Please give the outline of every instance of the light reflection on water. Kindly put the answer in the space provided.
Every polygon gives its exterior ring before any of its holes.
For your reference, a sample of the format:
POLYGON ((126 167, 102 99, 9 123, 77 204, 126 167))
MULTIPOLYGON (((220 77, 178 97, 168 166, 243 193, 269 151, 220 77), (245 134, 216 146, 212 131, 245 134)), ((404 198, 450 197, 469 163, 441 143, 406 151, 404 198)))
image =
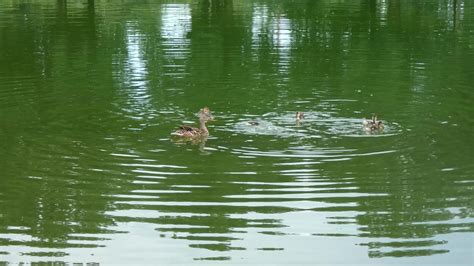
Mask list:
POLYGON ((10 50, 11 46, 23 44, 25 55, 0 55, 7 64, 0 66, 0 103, 2 123, 1 141, 0 216, 0 261, 77 261, 133 264, 137 262, 192 263, 229 260, 233 263, 340 263, 349 261, 364 264, 376 262, 447 263, 463 258, 461 263, 468 264, 474 226, 472 207, 471 125, 469 100, 472 77, 464 74, 463 60, 473 53, 466 46, 473 24, 464 20, 465 12, 473 13, 463 0, 458 8, 441 6, 434 18, 430 9, 421 9, 426 21, 404 29, 398 17, 416 19, 401 6, 388 1, 376 1, 375 9, 365 3, 323 2, 292 4, 257 2, 206 6, 202 3, 144 4, 121 3, 117 9, 97 1, 94 13, 89 6, 54 6, 39 4, 2 4, 0 20, 22 34, 16 36, 7 27, 0 29, 8 37, 0 43, 0 50, 10 50), (212 136, 200 143, 170 141, 169 133, 181 123, 197 124, 196 111, 209 104, 217 119, 208 125, 212 136), (384 131, 369 134, 362 129, 362 117, 370 117, 376 111, 385 123, 384 131), (448 56, 434 60, 429 53, 442 54, 438 37, 431 38, 426 29, 448 37, 455 28, 460 32, 445 49, 448 56), (437 80, 440 65, 450 65, 453 59, 456 63, 447 75, 450 79, 437 80), (297 124, 294 112, 303 111, 306 117, 297 124), (431 27, 431 21, 437 18, 441 25, 431 27), (427 35, 410 34, 420 29, 427 35), (448 15, 456 11, 456 22, 448 15), (36 32, 36 28, 53 33, 36 32))

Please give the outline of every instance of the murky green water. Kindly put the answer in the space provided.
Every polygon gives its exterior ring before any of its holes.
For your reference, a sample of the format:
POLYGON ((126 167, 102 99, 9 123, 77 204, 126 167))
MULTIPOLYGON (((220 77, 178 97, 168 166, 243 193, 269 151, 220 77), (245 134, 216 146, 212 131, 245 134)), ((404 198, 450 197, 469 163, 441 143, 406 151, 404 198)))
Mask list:
POLYGON ((465 0, 425 1, 263 1, 226 1, 210 5, 196 1, 91 1, 82 3, 54 1, 11 1, 0 2, 0 262, 94 262, 110 264, 286 264, 450 264, 472 265, 474 243, 474 166, 473 162, 474 104, 474 2, 465 0), (169 134, 182 123, 197 123, 196 111, 208 105, 217 119, 209 124, 210 136, 205 143, 172 142, 169 134), (362 128, 362 118, 377 113, 386 125, 383 132, 368 135, 362 128), (299 124, 295 123, 294 111, 304 111, 306 118, 299 124), (247 121, 257 121, 261 124, 252 127, 247 121))

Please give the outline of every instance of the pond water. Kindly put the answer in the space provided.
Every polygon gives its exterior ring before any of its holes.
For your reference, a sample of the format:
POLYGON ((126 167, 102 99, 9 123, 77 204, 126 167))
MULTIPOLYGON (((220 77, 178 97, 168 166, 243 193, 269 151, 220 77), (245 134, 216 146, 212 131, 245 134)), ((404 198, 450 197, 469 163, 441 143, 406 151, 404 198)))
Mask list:
POLYGON ((472 265, 474 244, 474 104, 474 2, 465 0, 393 1, 376 0, 240 1, 1 1, 0 6, 0 263, 66 262, 70 263, 141 264, 285 264, 447 264, 472 265), (198 124, 196 113, 206 105, 212 110, 215 120, 208 123, 210 135, 206 141, 176 141, 169 136, 181 124, 198 124), (375 132, 363 131, 362 120, 374 114, 386 124, 384 130, 375 132), (303 111, 306 117, 297 123, 294 112, 303 111))

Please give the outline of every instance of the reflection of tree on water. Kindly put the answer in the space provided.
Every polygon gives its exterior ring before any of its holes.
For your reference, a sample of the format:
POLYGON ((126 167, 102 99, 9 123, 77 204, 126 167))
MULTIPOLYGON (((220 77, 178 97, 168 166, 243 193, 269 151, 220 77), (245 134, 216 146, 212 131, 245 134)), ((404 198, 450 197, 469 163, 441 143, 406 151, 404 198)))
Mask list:
MULTIPOLYGON (((68 8, 65 1, 58 1, 55 9, 42 13, 41 5, 31 3, 18 5, 26 23, 13 23, 12 27, 0 29, 8 31, 13 30, 16 34, 8 33, 13 39, 1 39, 0 46, 2 51, 20 51, 20 53, 1 53, 0 58, 1 62, 16 62, 20 67, 10 68, 8 64, 0 64, 0 72, 5 76, 31 75, 35 77, 33 89, 27 82, 17 88, 19 100, 2 122, 8 121, 8 131, 2 132, 2 156, 0 167, 2 175, 0 179, 0 231, 3 235, 0 240, 1 246, 26 246, 38 248, 96 247, 99 240, 94 234, 111 233, 105 228, 113 224, 113 220, 103 214, 110 201, 103 197, 103 192, 115 190, 115 184, 95 182, 108 178, 103 174, 92 171, 87 167, 98 163, 99 159, 88 157, 100 143, 92 144, 83 130, 88 127, 88 122, 77 118, 72 121, 67 115, 69 111, 67 99, 74 95, 82 95, 75 86, 72 90, 63 84, 59 85, 57 77, 67 72, 87 67, 87 63, 92 61, 96 45, 94 15, 93 9, 76 10, 73 24, 67 16, 68 8), (56 18, 53 20, 46 20, 37 14, 56 18), (54 37, 43 32, 56 32, 54 37), (62 93, 69 95, 63 98, 62 93), (51 91, 61 91, 55 94, 51 91), (32 94, 25 93, 31 90, 32 94), (58 107, 60 101, 63 105, 58 107)), ((67 253, 57 252, 61 257, 67 253)), ((90 97, 86 92, 85 98, 90 97)))
MULTIPOLYGON (((430 145, 425 143, 418 143, 419 154, 407 152, 406 147, 392 147, 400 152, 386 155, 372 157, 371 164, 364 164, 365 160, 357 157, 341 166, 326 165, 324 173, 334 178, 346 176, 348 171, 353 178, 352 185, 359 191, 382 195, 376 198, 368 197, 355 198, 356 206, 347 210, 348 214, 343 211, 335 210, 335 216, 328 222, 339 226, 350 220, 349 224, 356 224, 360 227, 357 236, 369 239, 360 244, 369 248, 369 256, 374 257, 393 256, 397 257, 410 256, 424 256, 449 252, 446 246, 448 242, 443 239, 443 235, 458 232, 474 232, 474 225, 472 219, 474 211, 470 202, 472 197, 464 197, 471 188, 462 185, 456 180, 466 180, 467 176, 458 176, 440 171, 436 161, 430 161, 422 149, 430 145), (350 210, 358 213, 354 216, 350 214, 350 210), (422 173, 420 169, 431 169, 422 173)), ((437 150, 431 147, 429 152, 437 152, 443 149, 437 150)))
POLYGON ((191 9, 191 30, 187 36, 191 42, 189 61, 186 65, 186 69, 189 74, 189 80, 193 83, 191 87, 184 92, 188 106, 199 105, 208 105, 212 108, 217 105, 228 104, 233 95, 236 91, 227 88, 230 86, 247 86, 250 81, 246 76, 250 74, 244 64, 245 56, 241 56, 242 49, 247 50, 247 45, 246 40, 247 32, 245 31, 243 17, 236 13, 232 1, 211 1, 201 1, 191 9), (216 94, 222 95, 221 99, 217 102, 209 103, 209 96, 216 94), (230 79, 235 81, 240 84, 229 84, 230 79), (243 78, 235 79, 236 74, 243 78))
MULTIPOLYGON (((244 234, 247 228, 260 228, 268 231, 282 226, 278 220, 241 218, 232 217, 254 211, 259 212, 259 208, 245 207, 245 203, 241 206, 234 201, 225 200, 224 196, 236 193, 241 193, 237 185, 218 182, 214 183, 207 182, 204 188, 202 184, 198 179, 203 175, 193 175, 193 181, 188 180, 180 187, 178 179, 165 179, 160 186, 147 186, 148 189, 165 189, 170 191, 160 197, 160 201, 152 206, 146 206, 134 205, 135 208, 159 213, 160 218, 147 218, 115 217, 116 222, 124 222, 137 221, 157 224, 157 229, 163 236, 192 241, 189 246, 219 251, 242 249, 244 248, 236 246, 231 242, 240 239, 238 234, 244 234), (184 189, 188 193, 177 193, 173 195, 173 190, 184 189)), ((127 210, 131 205, 117 203, 118 210, 127 210)), ((285 208, 272 208, 273 213, 285 208)), ((261 211, 270 211, 270 209, 261 207, 261 211)), ((207 178, 211 174, 206 174, 207 178)))
POLYGON ((233 3, 233 0, 200 0, 200 5, 204 8, 209 8, 214 9, 217 11, 219 11, 224 8, 228 7, 232 7, 233 3))

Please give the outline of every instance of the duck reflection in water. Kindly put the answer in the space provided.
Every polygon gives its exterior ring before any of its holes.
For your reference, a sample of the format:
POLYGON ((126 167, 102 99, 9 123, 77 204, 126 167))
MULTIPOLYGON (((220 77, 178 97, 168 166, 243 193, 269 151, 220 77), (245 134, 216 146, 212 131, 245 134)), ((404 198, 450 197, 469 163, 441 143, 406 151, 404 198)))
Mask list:
POLYGON ((206 151, 206 142, 208 138, 207 137, 204 137, 200 138, 173 138, 172 141, 174 144, 179 145, 186 145, 191 144, 189 145, 194 145, 198 146, 198 150, 206 154, 208 154, 210 153, 206 151))

